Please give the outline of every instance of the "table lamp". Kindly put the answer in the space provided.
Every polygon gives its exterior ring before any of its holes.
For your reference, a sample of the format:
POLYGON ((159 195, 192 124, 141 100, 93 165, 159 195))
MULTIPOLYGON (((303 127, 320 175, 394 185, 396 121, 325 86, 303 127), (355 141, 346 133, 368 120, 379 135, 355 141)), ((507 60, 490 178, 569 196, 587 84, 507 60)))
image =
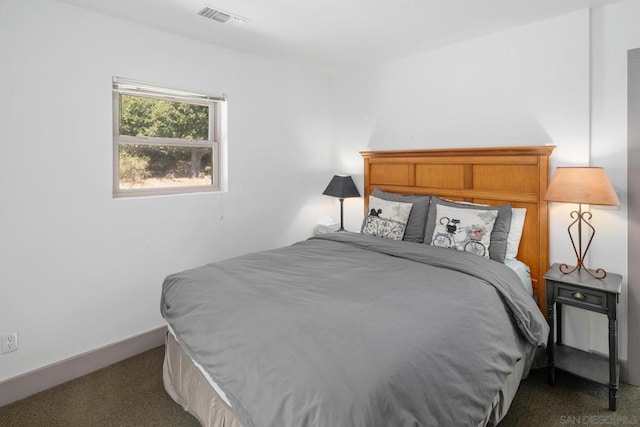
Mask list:
POLYGON ((557 167, 544 197, 545 200, 553 202, 578 203, 578 211, 572 211, 570 215, 573 220, 567 230, 577 259, 576 264, 573 268, 566 264, 560 264, 561 273, 567 274, 583 269, 594 278, 601 279, 605 278, 607 274, 605 270, 600 267, 591 272, 584 264, 584 260, 589 249, 595 233, 595 229, 590 222, 592 216, 591 212, 582 210, 582 204, 597 205, 619 206, 620 202, 603 168, 599 167, 557 167), (583 226, 587 227, 589 237, 583 251, 583 226), (577 234, 578 247, 573 235, 577 234))
POLYGON ((344 198, 356 197, 360 197, 360 193, 355 185, 351 176, 334 175, 330 182, 322 194, 334 197, 339 198, 340 202, 340 229, 337 231, 346 231, 343 226, 343 204, 344 198))

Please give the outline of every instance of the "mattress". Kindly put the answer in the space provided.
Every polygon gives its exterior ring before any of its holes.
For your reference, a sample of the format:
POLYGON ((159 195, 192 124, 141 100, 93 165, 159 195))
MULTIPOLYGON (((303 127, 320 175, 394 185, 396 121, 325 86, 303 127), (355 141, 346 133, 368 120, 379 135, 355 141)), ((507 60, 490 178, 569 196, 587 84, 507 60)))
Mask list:
POLYGON ((510 259, 508 258, 504 260, 504 264, 515 272, 518 276, 522 284, 527 292, 531 295, 533 295, 533 291, 532 282, 530 274, 530 268, 524 263, 516 259, 510 259))

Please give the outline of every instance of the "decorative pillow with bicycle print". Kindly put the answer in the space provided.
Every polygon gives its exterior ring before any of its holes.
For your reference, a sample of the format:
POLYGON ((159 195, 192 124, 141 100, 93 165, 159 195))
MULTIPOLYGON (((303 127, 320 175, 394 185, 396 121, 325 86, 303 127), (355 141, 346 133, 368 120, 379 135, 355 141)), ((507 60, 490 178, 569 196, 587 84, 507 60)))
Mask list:
POLYGON ((405 232, 407 223, 413 204, 409 203, 390 201, 371 196, 369 198, 369 213, 363 223, 361 233, 373 236, 395 240, 402 240, 405 232))
POLYGON ((491 233, 498 214, 497 210, 484 210, 457 208, 438 204, 436 212, 436 222, 431 245, 436 246, 445 247, 473 253, 477 255, 489 258, 489 250, 491 233))

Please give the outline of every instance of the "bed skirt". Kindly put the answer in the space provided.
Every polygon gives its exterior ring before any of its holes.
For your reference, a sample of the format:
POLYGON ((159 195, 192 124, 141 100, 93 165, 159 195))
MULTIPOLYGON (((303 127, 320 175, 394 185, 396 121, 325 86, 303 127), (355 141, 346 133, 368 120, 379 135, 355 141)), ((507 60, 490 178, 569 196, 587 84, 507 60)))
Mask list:
POLYGON ((165 355, 163 367, 163 380, 165 389, 172 399, 197 418, 204 427, 243 427, 230 408, 217 393, 191 359, 181 348, 171 333, 167 331, 165 355))

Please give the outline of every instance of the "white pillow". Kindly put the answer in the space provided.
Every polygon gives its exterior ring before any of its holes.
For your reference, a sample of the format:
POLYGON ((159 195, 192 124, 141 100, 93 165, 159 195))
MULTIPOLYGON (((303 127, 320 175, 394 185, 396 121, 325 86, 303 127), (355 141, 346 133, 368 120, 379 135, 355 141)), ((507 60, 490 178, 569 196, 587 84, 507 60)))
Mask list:
POLYGON ((507 239, 507 246, 505 258, 511 259, 515 259, 517 255, 522 234, 526 215, 526 208, 512 208, 512 215, 510 228, 507 239))
POLYGON ((498 214, 498 210, 475 210, 452 207, 444 205, 437 205, 435 227, 432 240, 430 245, 457 249, 462 251, 471 252, 483 257, 490 258, 489 250, 491 233, 498 214))
MULTIPOLYGON (((510 227, 507 238, 507 245, 505 259, 516 259, 523 230, 526 214, 526 208, 512 208, 512 214, 510 227)), ((470 202, 458 201, 452 201, 461 204, 466 204, 476 206, 491 206, 484 204, 479 204, 470 202)))
POLYGON ((405 232, 408 220, 413 204, 400 202, 390 201, 371 196, 369 198, 369 213, 363 223, 361 233, 394 240, 402 240, 405 232))

